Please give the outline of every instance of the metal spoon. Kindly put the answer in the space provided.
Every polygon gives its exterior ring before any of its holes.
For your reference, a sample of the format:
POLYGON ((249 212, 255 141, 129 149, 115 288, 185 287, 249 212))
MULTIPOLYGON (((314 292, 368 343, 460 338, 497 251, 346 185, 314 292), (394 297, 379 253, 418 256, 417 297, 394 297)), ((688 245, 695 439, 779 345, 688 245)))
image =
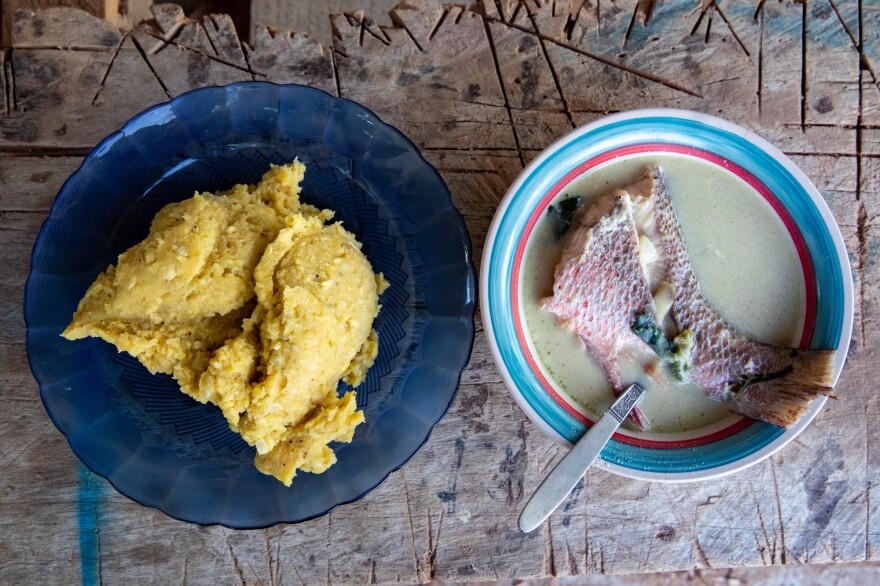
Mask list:
POLYGON ((596 459, 611 437, 641 398, 645 391, 639 384, 632 384, 625 392, 621 394, 611 407, 578 441, 568 454, 566 454, 543 481, 524 508, 519 518, 519 529, 526 534, 541 525, 565 498, 596 459))

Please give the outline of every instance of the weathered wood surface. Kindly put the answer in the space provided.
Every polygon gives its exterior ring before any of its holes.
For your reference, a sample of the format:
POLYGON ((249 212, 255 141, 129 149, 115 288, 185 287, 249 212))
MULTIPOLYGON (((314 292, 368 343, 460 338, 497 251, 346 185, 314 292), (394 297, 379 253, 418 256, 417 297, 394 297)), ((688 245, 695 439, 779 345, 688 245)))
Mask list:
POLYGON ((333 39, 332 30, 328 17, 329 12, 338 13, 363 11, 379 25, 391 25, 390 10, 398 4, 400 0, 323 0, 319 2, 308 0, 250 0, 250 21, 253 29, 261 26, 279 29, 303 31, 322 44, 331 45, 333 39))
MULTIPOLYGON (((394 11, 390 28, 358 15, 333 15, 334 46, 324 48, 302 34, 257 29, 253 48, 239 41, 228 18, 216 15, 196 24, 171 7, 156 8, 155 21, 127 34, 73 9, 18 13, 13 25, 13 48, 2 53, 4 109, 0 118, 0 238, 3 254, 0 295, 0 581, 139 583, 341 583, 474 580, 876 560, 879 556, 880 404, 876 391, 880 336, 880 222, 880 9, 868 0, 761 1, 587 0, 572 18, 565 0, 489 0, 469 7, 410 2, 394 11), (183 524, 130 501, 82 467, 45 414, 26 363, 21 300, 33 240, 58 188, 92 146, 140 110, 192 88, 245 79, 307 83, 363 103, 412 138, 445 178, 468 225, 478 262, 489 222, 506 188, 535 153, 570 129, 612 111, 649 106, 678 106, 718 114, 757 131, 789 154, 817 184, 841 226, 854 268, 857 319, 849 360, 838 389, 844 400, 830 404, 798 439, 776 456, 739 474, 698 484, 668 485, 632 481, 593 470, 542 530, 522 536, 514 521, 527 496, 562 453, 513 404, 492 362, 478 315, 477 340, 458 395, 449 413, 413 460, 368 496, 311 522, 242 532, 183 524)), ((678 577, 727 576, 710 570, 678 577)), ((875 576, 870 565, 845 570, 875 576)))

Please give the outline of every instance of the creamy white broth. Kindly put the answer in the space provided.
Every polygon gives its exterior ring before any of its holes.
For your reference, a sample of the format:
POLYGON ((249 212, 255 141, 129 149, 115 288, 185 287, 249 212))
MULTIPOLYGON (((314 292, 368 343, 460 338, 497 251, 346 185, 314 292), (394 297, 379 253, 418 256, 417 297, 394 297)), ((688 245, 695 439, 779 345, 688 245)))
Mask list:
MULTIPOLYGON (((618 160, 576 179, 560 194, 559 199, 580 195, 586 204, 616 188, 626 187, 641 178, 646 166, 657 163, 662 167, 700 289, 716 311, 737 329, 755 340, 781 345, 797 345, 805 309, 803 274, 797 252, 784 224, 765 199, 736 175, 697 159, 676 154, 649 154, 618 160)), ((555 386, 594 417, 601 415, 614 400, 602 369, 572 333, 557 325, 555 316, 540 309, 540 300, 552 294, 553 272, 561 253, 561 242, 556 242, 546 213, 533 231, 526 248, 521 283, 521 301, 526 327, 540 364, 555 386)), ((622 368, 623 379, 641 382, 648 390, 640 405, 651 424, 651 432, 682 432, 706 427, 730 415, 721 403, 708 399, 697 385, 676 383, 670 374, 664 384, 646 377, 640 365, 625 359, 622 368)))

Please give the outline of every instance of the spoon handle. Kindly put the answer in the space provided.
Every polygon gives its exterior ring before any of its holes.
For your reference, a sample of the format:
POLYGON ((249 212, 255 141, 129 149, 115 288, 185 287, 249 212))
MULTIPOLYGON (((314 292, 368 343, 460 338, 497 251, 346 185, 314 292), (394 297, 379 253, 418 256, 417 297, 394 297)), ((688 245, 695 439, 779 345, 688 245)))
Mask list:
POLYGON ((612 406, 581 438, 570 451, 559 462, 540 485, 524 508, 519 518, 519 529, 525 533, 530 532, 543 523, 565 498, 596 459, 613 434, 637 403, 644 393, 644 389, 637 384, 633 384, 618 398, 612 406))

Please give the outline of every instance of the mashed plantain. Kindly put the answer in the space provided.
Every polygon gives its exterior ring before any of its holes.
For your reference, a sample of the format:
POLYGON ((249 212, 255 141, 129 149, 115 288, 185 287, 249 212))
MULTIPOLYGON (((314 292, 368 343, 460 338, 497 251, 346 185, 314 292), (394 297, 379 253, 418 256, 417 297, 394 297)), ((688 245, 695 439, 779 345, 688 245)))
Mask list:
POLYGON ((321 473, 336 461, 328 442, 351 441, 356 426, 364 420, 351 391, 340 398, 336 390, 340 379, 357 387, 377 356, 378 342, 372 323, 379 310, 378 296, 387 284, 381 276, 374 274, 355 237, 339 224, 327 224, 333 213, 300 203, 299 194, 305 168, 298 160, 286 166, 273 166, 256 186, 237 185, 223 194, 197 193, 188 200, 166 206, 156 215, 147 238, 127 251, 92 284, 62 336, 72 340, 95 336, 136 357, 150 372, 172 374, 184 392, 200 402, 217 404, 233 429, 258 450, 257 468, 289 485, 298 469, 321 473))

